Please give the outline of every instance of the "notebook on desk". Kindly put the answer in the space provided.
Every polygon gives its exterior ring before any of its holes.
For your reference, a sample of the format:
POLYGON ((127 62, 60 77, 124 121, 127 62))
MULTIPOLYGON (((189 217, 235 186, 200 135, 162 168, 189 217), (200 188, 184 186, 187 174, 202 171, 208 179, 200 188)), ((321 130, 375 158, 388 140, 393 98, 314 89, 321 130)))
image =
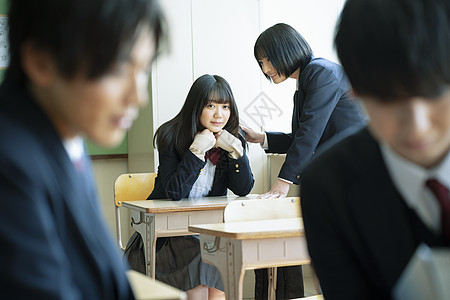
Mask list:
POLYGON ((426 244, 421 244, 417 249, 414 255, 405 269, 393 290, 393 298, 397 300, 433 299, 438 300, 446 300, 450 299, 450 248, 429 248, 426 244))

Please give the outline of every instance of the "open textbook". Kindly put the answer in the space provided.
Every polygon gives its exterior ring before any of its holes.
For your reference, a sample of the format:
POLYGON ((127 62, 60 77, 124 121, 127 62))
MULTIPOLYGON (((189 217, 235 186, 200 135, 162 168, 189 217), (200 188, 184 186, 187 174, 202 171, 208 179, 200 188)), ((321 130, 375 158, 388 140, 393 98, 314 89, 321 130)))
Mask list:
POLYGON ((420 300, 424 299, 445 300, 450 300, 450 247, 434 248, 429 248, 426 244, 421 244, 417 249, 401 276, 393 290, 393 298, 397 300, 420 300))

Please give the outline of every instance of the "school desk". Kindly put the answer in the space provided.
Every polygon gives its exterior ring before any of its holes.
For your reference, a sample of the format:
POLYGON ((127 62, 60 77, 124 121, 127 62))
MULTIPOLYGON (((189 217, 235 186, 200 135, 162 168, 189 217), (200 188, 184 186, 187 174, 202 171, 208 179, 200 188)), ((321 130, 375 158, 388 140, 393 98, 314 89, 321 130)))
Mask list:
POLYGON ((131 270, 127 272, 127 277, 129 281, 134 294, 136 300, 183 300, 187 299, 186 293, 171 286, 156 280, 148 278, 148 277, 136 271, 131 270))
MULTIPOLYGON (((278 219, 210 224, 190 225, 188 230, 200 234, 200 241, 202 260, 217 267, 221 275, 224 284, 227 300, 242 300, 243 287, 242 287, 245 270, 252 269, 294 265, 309 264, 310 260, 307 249, 303 226, 302 218, 291 218, 287 219, 278 219)), ((274 294, 270 293, 269 298, 274 299, 274 294)), ((273 287, 269 286, 269 291, 273 291, 273 287)))
POLYGON ((212 223, 223 223, 223 212, 226 205, 230 202, 236 200, 255 199, 258 195, 249 195, 246 197, 233 196, 206 197, 195 199, 183 199, 175 201, 169 200, 153 200, 131 201, 123 201, 122 206, 132 211, 132 220, 133 228, 140 233, 143 239, 144 243, 146 266, 146 274, 152 278, 155 278, 155 271, 156 239, 159 237, 165 237, 189 235, 194 235, 195 233, 188 231, 188 225, 212 223))

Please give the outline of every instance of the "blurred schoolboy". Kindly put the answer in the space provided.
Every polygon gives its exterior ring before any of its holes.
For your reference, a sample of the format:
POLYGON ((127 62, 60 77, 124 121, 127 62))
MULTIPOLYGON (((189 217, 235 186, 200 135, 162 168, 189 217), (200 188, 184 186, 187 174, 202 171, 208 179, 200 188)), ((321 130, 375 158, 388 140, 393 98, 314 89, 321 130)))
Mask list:
POLYGON ((431 247, 449 247, 450 241, 450 2, 446 0, 348 0, 341 15, 335 40, 338 55, 355 92, 362 100, 370 119, 368 127, 338 143, 320 155, 303 170, 301 181, 301 203, 309 251, 323 291, 325 299, 391 299, 394 286, 419 245, 423 243, 431 247))
POLYGON ((13 0, 8 3, 10 62, 4 81, 0 87, 0 245, 1 266, 0 271, 0 299, 134 299, 118 251, 103 220, 96 193, 89 159, 84 150, 83 137, 87 137, 99 145, 110 147, 120 143, 137 114, 138 108, 147 102, 147 80, 151 64, 163 33, 163 17, 155 0, 43 0, 37 1, 13 0))

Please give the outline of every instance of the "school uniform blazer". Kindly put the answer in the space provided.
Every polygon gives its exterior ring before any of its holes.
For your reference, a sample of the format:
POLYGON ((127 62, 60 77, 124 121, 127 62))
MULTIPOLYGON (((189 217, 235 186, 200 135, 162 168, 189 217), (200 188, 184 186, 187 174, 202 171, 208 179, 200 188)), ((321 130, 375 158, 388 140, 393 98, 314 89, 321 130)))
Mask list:
POLYGON ((268 141, 267 153, 287 153, 286 159, 279 173, 279 177, 298 184, 301 171, 310 160, 317 147, 335 135, 351 127, 363 127, 365 123, 364 115, 358 103, 349 96, 350 86, 342 68, 337 64, 322 58, 313 58, 306 66, 300 69, 298 90, 294 95, 294 108, 292 116, 292 132, 288 134, 279 132, 266 132, 268 141))
POLYGON ((391 299, 391 291, 419 244, 423 242, 431 246, 444 246, 444 240, 429 230, 412 209, 409 208, 392 181, 382 158, 379 146, 367 129, 363 129, 354 135, 347 138, 316 157, 303 171, 301 183, 301 206, 309 252, 323 290, 325 299, 391 299))
POLYGON ((0 254, 1 259, 0 278, 0 299, 134 299, 129 285, 118 249, 103 221, 94 187, 90 164, 87 159, 82 174, 77 172, 52 124, 21 84, 7 80, 0 87, 0 254))
MULTIPOLYGON (((155 187, 148 199, 170 199, 177 200, 188 197, 193 185, 207 163, 200 159, 189 150, 182 156, 179 155, 172 145, 163 153, 159 153, 159 160, 158 175, 155 180, 155 187)), ((240 137, 242 143, 244 148, 244 154, 241 158, 237 159, 230 158, 227 151, 221 149, 219 161, 217 162, 214 176, 213 185, 208 196, 221 196, 227 194, 227 188, 237 195, 244 196, 248 194, 253 189, 254 179, 250 167, 244 144, 244 139, 240 137)))

